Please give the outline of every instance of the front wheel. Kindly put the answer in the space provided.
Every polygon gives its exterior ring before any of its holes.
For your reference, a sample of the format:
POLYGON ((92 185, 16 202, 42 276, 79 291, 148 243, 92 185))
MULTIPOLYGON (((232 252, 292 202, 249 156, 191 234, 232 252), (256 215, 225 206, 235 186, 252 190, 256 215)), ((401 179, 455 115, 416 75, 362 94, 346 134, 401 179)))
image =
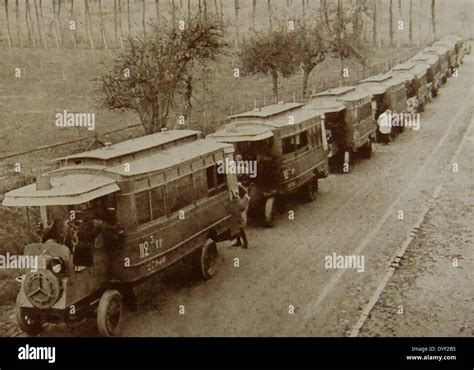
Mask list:
POLYGON ((39 335, 42 330, 42 323, 40 320, 34 319, 26 313, 24 308, 17 306, 15 310, 15 314, 17 323, 21 330, 29 335, 34 336, 39 335))
POLYGON ((116 290, 108 290, 103 293, 100 299, 98 308, 97 313, 97 326, 100 334, 107 337, 114 336, 118 333, 120 329, 123 309, 122 297, 120 293, 116 290))

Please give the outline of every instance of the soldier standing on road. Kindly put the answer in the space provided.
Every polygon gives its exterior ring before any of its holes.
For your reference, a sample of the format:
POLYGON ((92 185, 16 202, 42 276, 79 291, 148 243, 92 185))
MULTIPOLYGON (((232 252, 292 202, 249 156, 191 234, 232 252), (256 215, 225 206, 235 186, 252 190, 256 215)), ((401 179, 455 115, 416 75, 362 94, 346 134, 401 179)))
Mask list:
POLYGON ((243 250, 248 248, 248 240, 245 232, 245 228, 247 219, 247 212, 250 198, 245 190, 241 184, 239 184, 239 192, 232 192, 231 195, 230 213, 231 215, 231 230, 236 230, 237 234, 235 238, 236 242, 231 246, 238 247, 242 246, 243 250))
POLYGON ((377 123, 380 135, 381 141, 383 143, 388 146, 390 141, 391 127, 391 111, 387 108, 378 118, 377 123))

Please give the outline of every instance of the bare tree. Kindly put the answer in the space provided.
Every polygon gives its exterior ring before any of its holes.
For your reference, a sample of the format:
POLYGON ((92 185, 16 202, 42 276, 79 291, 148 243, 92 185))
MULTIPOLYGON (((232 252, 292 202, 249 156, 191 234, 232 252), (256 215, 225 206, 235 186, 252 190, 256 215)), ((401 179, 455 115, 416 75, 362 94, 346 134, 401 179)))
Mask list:
POLYGON ((273 95, 278 100, 278 84, 279 76, 288 77, 294 74, 298 68, 300 63, 294 37, 291 33, 286 31, 284 27, 281 27, 277 30, 258 33, 252 36, 248 43, 244 44, 240 55, 240 59, 243 73, 249 75, 263 74, 271 76, 273 88, 273 95))
POLYGON ((267 0, 268 13, 269 21, 269 26, 271 32, 273 29, 273 13, 271 4, 271 0, 267 0))
POLYGON ((239 0, 235 0, 234 2, 235 16, 235 22, 236 40, 236 46, 238 47, 240 44, 240 20, 239 22, 240 5, 239 0))
POLYGON ((21 28, 20 23, 21 25, 20 18, 19 1, 17 0, 15 2, 15 8, 16 22, 17 36, 20 48, 21 47, 23 46, 23 44, 21 32, 21 28))
POLYGON ((156 15, 157 23, 160 23, 160 5, 159 0, 155 0, 155 11, 156 15))
POLYGON ((130 4, 130 0, 127 0, 127 18, 128 28, 128 32, 129 38, 131 35, 131 21, 130 4))
POLYGON ((88 36, 89 40, 89 44, 91 49, 95 49, 94 44, 92 33, 92 24, 90 15, 89 4, 88 0, 84 0, 85 12, 85 23, 88 36))
MULTIPOLYGON (((42 0, 39 0, 38 8, 39 12, 39 18, 41 25, 41 30, 43 37, 45 45, 45 47, 48 47, 48 43, 47 36, 45 29, 46 29, 45 26, 43 14, 43 5, 42 0)), ((35 1, 35 6, 36 4, 36 0, 35 1)))
POLYGON ((255 30, 255 28, 256 12, 257 0, 253 0, 252 3, 252 12, 251 16, 252 20, 252 30, 256 31, 255 30))
POLYGON ((61 18, 61 0, 57 0, 58 4, 57 5, 57 11, 58 27, 59 35, 62 45, 64 42, 64 36, 62 23, 61 18))
POLYGON ((316 23, 310 23, 303 20, 299 22, 300 26, 298 31, 296 31, 291 34, 294 38, 293 42, 296 48, 295 51, 299 62, 303 71, 303 77, 302 94, 303 98, 306 96, 309 78, 311 73, 317 65, 325 60, 327 50, 327 46, 324 41, 325 37, 322 32, 321 27, 316 23))
POLYGON ((409 42, 411 46, 413 43, 413 0, 410 0, 409 7, 409 42))
POLYGON ((5 0, 4 4, 6 19, 7 28, 8 38, 8 46, 12 47, 12 36, 10 26, 9 17, 8 0, 5 0))
POLYGON ((172 21, 173 27, 176 23, 176 9, 175 0, 171 0, 171 7, 172 21))
POLYGON ((34 0, 34 4, 36 21, 39 38, 40 43, 46 48, 46 39, 44 35, 44 30, 42 27, 42 20, 41 20, 38 8, 37 0, 34 0))
POLYGON ((191 73, 198 66, 205 66, 207 61, 214 58, 222 45, 221 40, 223 34, 220 25, 214 23, 204 22, 198 17, 189 21, 184 31, 178 31, 174 28, 159 28, 155 25, 147 40, 140 38, 131 38, 129 47, 116 61, 108 73, 101 78, 101 89, 104 94, 104 103, 109 109, 128 110, 138 114, 146 134, 157 132, 167 125, 171 110, 175 107, 179 96, 186 96, 192 89, 193 80, 191 73), (130 74, 123 73, 128 69, 130 74))
POLYGON ((390 0, 389 5, 389 30, 390 42, 390 46, 394 45, 393 44, 394 35, 393 22, 393 0, 390 0))
POLYGON ((431 21, 432 31, 433 41, 436 40, 436 27, 435 10, 435 0, 431 0, 431 21))
POLYGON ((100 23, 101 35, 104 49, 108 49, 108 46, 106 33, 104 23, 102 7, 102 0, 98 0, 99 10, 100 19, 100 23))
POLYGON ((373 44, 376 45, 377 43, 377 1, 379 0, 373 0, 373 10, 372 25, 373 23, 372 30, 373 44))
MULTIPOLYGON (((77 48, 77 42, 76 31, 75 29, 73 30, 69 30, 72 31, 71 33, 73 44, 74 49, 77 48)), ((74 13, 74 0, 71 0, 70 15, 70 21, 74 21, 75 18, 74 13)))
POLYGON ((122 19, 122 15, 121 0, 117 0, 118 6, 118 22, 119 36, 120 48, 122 48, 124 47, 123 42, 123 34, 122 19))
POLYGON ((142 26, 144 38, 146 41, 147 36, 146 23, 146 0, 142 0, 142 26))
POLYGON ((27 28, 29 45, 34 46, 35 46, 35 42, 34 33, 31 23, 30 7, 29 0, 25 0, 25 21, 27 28))

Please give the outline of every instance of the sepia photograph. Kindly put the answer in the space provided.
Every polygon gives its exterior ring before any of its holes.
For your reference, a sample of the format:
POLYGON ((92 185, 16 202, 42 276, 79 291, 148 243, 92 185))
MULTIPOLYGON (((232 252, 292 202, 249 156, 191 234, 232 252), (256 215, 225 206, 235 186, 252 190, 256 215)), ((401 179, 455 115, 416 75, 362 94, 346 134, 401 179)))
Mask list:
POLYGON ((418 338, 396 357, 410 366, 474 366, 452 341, 461 338, 472 346, 474 335, 474 57, 471 51, 474 38, 474 2, 470 0, 0 0, 0 337, 6 341, 18 340, 14 355, 19 364, 55 364, 58 354, 40 338, 245 338, 317 338, 322 342, 331 338, 418 338), (444 345, 429 345, 429 338, 445 338, 444 345))

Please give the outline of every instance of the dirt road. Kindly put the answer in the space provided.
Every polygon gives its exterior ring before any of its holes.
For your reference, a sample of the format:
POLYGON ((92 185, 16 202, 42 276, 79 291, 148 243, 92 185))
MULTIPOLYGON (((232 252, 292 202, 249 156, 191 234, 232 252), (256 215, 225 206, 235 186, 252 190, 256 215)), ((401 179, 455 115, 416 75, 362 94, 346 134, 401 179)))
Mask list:
MULTIPOLYGON (((389 146, 376 146, 372 160, 358 160, 352 173, 344 175, 331 175, 320 183, 320 192, 317 200, 310 204, 293 203, 288 208, 296 213, 293 221, 282 215, 274 229, 250 227, 248 235, 251 244, 248 250, 232 248, 227 244, 220 245, 219 272, 212 280, 205 282, 191 281, 186 269, 178 265, 139 288, 139 310, 125 315, 122 336, 342 336, 349 335, 394 258, 397 250, 411 232, 439 184, 451 175, 453 158, 472 119, 474 57, 468 56, 459 72, 459 77, 450 79, 439 95, 421 116, 421 128, 418 132, 408 129, 389 146), (340 255, 363 255, 365 264, 363 273, 353 269, 325 269, 325 256, 340 255), (403 210, 403 221, 398 218, 403 210)), ((97 335, 93 320, 68 328, 64 326, 50 326, 43 335, 97 335)), ((465 198, 452 198, 452 207, 458 207, 465 198)), ((454 327, 452 331, 444 331, 444 335, 456 335, 460 332, 454 327)), ((465 196, 472 201, 472 184, 465 196)), ((440 304, 451 299, 447 297, 439 297, 440 304)))

